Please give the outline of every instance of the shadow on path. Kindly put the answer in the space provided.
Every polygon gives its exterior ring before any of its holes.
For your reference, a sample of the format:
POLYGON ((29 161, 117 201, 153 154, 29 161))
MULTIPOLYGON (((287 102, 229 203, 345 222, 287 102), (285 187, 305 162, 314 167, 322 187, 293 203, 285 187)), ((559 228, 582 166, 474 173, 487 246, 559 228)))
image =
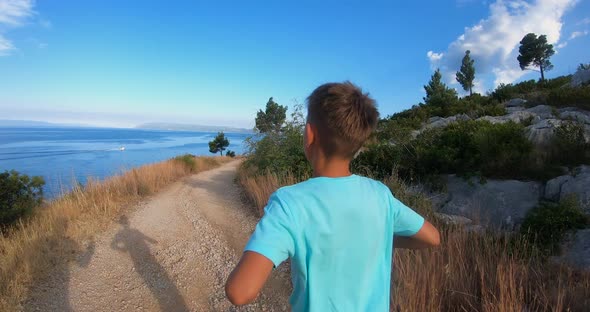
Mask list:
POLYGON ((122 225, 122 228, 115 236, 111 244, 111 248, 123 252, 128 252, 136 271, 142 278, 154 297, 156 298, 162 311, 188 311, 186 304, 178 289, 165 270, 151 253, 148 244, 155 244, 158 242, 145 235, 136 229, 130 228, 128 218, 123 215, 118 222, 122 225))
MULTIPOLYGON (((51 253, 49 257, 53 257, 45 260, 52 264, 52 269, 53 273, 49 282, 47 280, 30 289, 28 297, 37 299, 42 305, 38 306, 31 301, 26 302, 23 308, 26 311, 38 311, 43 309, 47 309, 66 312, 74 311, 71 305, 70 298, 70 282, 72 266, 76 264, 82 268, 87 268, 95 251, 95 244, 93 240, 85 247, 79 245, 78 242, 68 237, 66 233, 68 225, 66 220, 56 220, 56 230, 55 234, 42 243, 35 243, 40 245, 39 248, 43 248, 43 244, 47 244, 47 242, 53 246, 62 250, 63 255, 58 257, 55 253, 51 253)), ((22 259, 26 262, 31 261, 36 261, 33 259, 22 259)))

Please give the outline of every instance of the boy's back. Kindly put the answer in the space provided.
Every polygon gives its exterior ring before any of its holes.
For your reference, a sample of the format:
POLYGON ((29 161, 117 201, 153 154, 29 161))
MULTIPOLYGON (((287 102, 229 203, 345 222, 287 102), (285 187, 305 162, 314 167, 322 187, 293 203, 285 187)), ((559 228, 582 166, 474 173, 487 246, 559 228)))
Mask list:
POLYGON ((232 303, 239 305, 250 303, 257 297, 273 268, 288 258, 292 258, 292 276, 294 291, 291 297, 292 308, 296 311, 388 311, 392 252, 394 235, 396 248, 423 248, 439 245, 440 239, 438 231, 420 216, 394 198, 388 188, 376 181, 350 174, 350 162, 369 138, 377 126, 379 114, 374 101, 358 87, 349 82, 324 84, 315 89, 307 99, 308 107, 307 121, 303 130, 303 151, 313 170, 314 178, 296 185, 279 189, 270 198, 263 217, 257 226, 240 261, 228 278, 226 285, 226 294, 232 303))
POLYGON ((393 237, 394 233, 407 236, 415 234, 422 226, 424 219, 396 200, 382 183, 355 175, 337 178, 319 177, 291 186, 282 188, 271 196, 263 218, 259 223, 254 234, 246 247, 246 251, 254 251, 268 258, 276 265, 290 257, 294 290, 291 300, 293 310, 300 311, 387 311, 389 306, 390 279, 393 237))

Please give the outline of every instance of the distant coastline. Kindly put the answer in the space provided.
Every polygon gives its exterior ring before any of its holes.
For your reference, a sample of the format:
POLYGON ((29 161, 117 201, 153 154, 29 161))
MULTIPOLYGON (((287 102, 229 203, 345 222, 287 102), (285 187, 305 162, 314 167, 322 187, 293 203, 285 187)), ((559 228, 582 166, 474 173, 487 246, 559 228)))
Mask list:
POLYGON ((162 123, 155 122, 153 123, 147 123, 141 124, 135 127, 135 129, 154 130, 186 131, 205 132, 218 132, 220 131, 232 133, 253 133, 252 129, 230 127, 224 126, 211 126, 190 124, 162 123))
POLYGON ((229 133, 253 133, 252 129, 212 125, 210 126, 206 125, 171 123, 157 122, 145 123, 129 128, 107 127, 102 127, 93 125, 83 124, 55 123, 43 121, 27 120, 6 120, 0 119, 0 127, 9 128, 29 127, 34 128, 68 127, 69 128, 97 128, 120 129, 154 130, 165 131, 179 131, 202 132, 217 132, 221 131, 229 133))

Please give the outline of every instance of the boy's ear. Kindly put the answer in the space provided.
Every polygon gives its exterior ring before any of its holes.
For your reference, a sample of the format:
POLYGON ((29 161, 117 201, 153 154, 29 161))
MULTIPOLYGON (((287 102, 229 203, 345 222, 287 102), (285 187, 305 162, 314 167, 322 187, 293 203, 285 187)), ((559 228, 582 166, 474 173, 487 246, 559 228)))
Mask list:
POLYGON ((315 129, 313 125, 308 122, 305 126, 305 134, 304 139, 305 137, 304 145, 305 143, 305 148, 307 148, 312 145, 315 141, 315 129))

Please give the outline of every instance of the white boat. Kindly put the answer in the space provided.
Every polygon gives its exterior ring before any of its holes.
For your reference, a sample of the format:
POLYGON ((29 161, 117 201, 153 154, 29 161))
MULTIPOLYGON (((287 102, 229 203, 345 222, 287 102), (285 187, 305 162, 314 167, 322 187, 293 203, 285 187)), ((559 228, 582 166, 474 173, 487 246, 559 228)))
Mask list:
POLYGON ((125 149, 124 145, 123 147, 122 145, 119 149, 120 151, 124 151, 125 149))

